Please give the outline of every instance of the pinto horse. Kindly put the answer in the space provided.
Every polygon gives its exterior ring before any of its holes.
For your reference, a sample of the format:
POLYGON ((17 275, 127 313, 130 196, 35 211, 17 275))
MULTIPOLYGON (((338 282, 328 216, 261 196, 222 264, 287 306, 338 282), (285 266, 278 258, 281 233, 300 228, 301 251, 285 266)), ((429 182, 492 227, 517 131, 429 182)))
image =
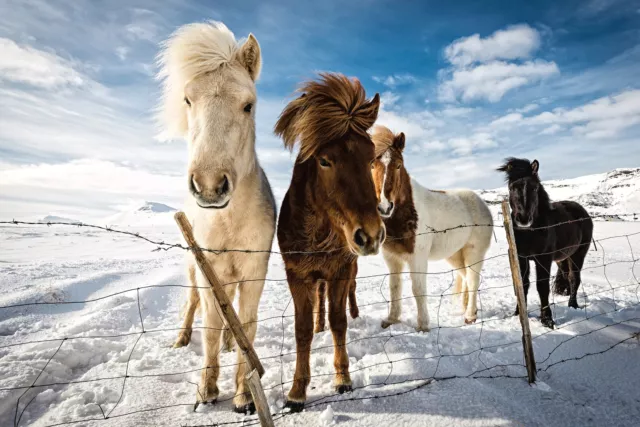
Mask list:
POLYGON ((385 238, 385 229, 377 210, 377 201, 370 168, 374 158, 374 146, 367 132, 377 118, 379 103, 378 93, 369 101, 360 82, 338 74, 321 74, 318 80, 306 82, 300 88, 301 96, 289 103, 281 114, 275 128, 275 133, 283 138, 286 148, 293 149, 299 142, 300 150, 295 163, 291 183, 282 203, 277 229, 277 236, 295 309, 295 334, 297 351, 295 375, 286 406, 295 412, 303 410, 310 377, 310 353, 314 330, 314 306, 324 302, 325 290, 329 304, 329 321, 334 343, 335 388, 340 394, 352 389, 346 345, 346 331, 347 327, 346 306, 348 294, 354 289, 358 256, 377 254, 385 238))
MULTIPOLYGON (((185 208, 191 221, 196 240, 205 248, 243 248, 250 252, 203 253, 223 283, 229 283, 224 289, 231 300, 239 293, 239 317, 248 338, 252 343, 256 334, 259 302, 263 289, 276 222, 275 203, 269 183, 258 161, 255 146, 255 125, 256 81, 261 71, 261 54, 258 42, 252 34, 241 46, 223 23, 211 22, 185 25, 177 30, 165 43, 159 58, 161 69, 159 76, 163 83, 162 121, 168 136, 188 139, 189 146, 188 176, 185 181, 189 194, 185 208)), ((196 402, 215 402, 219 393, 218 389, 220 337, 224 324, 217 301, 205 278, 196 267, 194 256, 190 252, 187 259, 188 279, 191 285, 182 329, 174 347, 189 345, 196 309, 201 306, 204 328, 202 341, 204 357, 196 402)), ((245 381, 247 367, 242 352, 238 350, 238 366, 236 376, 236 393, 233 399, 236 412, 254 411, 255 407, 245 381)))
POLYGON ((529 276, 530 270, 529 261, 534 261, 536 269, 536 283, 541 305, 541 323, 548 328, 554 328, 554 322, 549 304, 551 265, 554 260, 558 267, 554 285, 554 292, 559 295, 569 295, 569 307, 578 308, 577 292, 581 282, 581 272, 593 235, 593 221, 585 209, 578 203, 571 201, 551 202, 538 177, 539 163, 536 159, 532 162, 526 159, 509 158, 497 170, 506 173, 509 189, 509 198, 515 238, 524 290, 526 298, 530 284, 529 276))
POLYGON ((474 191, 462 189, 458 190, 436 191, 424 187, 410 177, 404 165, 403 151, 405 146, 405 136, 402 132, 396 135, 389 129, 383 126, 376 126, 372 136, 376 149, 376 160, 371 167, 379 203, 378 208, 386 226, 387 238, 383 246, 383 256, 390 272, 390 290, 391 298, 388 318, 382 322, 383 329, 399 322, 402 308, 402 270, 405 265, 409 266, 413 292, 417 307, 417 331, 429 331, 429 317, 427 308, 426 275, 429 261, 445 259, 457 271, 453 295, 461 300, 465 323, 474 323, 477 318, 477 293, 483 261, 491 243, 493 224, 491 213, 485 202, 474 191))

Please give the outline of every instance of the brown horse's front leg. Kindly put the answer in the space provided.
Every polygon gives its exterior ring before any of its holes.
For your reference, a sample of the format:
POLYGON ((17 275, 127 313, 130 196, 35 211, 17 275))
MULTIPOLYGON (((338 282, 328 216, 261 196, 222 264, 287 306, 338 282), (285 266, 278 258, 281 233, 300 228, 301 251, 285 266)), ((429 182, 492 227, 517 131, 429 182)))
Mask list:
POLYGON ((314 310, 316 317, 314 333, 318 333, 325 330, 326 308, 326 282, 323 280, 318 284, 314 310))
POLYGON ((346 336, 347 324, 346 307, 347 297, 350 292, 350 287, 344 285, 344 281, 338 280, 330 281, 329 290, 329 317, 330 327, 333 335, 334 347, 335 387, 337 392, 341 394, 352 390, 351 381, 349 371, 349 360, 346 345, 346 336))
POLYGON ((293 385, 289 393, 285 407, 290 408, 292 412, 298 412, 303 410, 306 399, 306 390, 309 383, 311 375, 310 370, 310 354, 313 337, 313 316, 314 304, 316 296, 317 284, 311 284, 297 278, 291 278, 292 274, 288 274, 289 287, 293 298, 295 311, 296 364, 296 368, 294 376, 293 385))
POLYGON ((350 286, 349 287, 349 295, 348 293, 350 315, 353 320, 359 317, 359 309, 357 305, 356 294, 356 286, 357 266, 357 262, 352 264, 352 267, 350 276, 351 280, 349 282, 350 286))

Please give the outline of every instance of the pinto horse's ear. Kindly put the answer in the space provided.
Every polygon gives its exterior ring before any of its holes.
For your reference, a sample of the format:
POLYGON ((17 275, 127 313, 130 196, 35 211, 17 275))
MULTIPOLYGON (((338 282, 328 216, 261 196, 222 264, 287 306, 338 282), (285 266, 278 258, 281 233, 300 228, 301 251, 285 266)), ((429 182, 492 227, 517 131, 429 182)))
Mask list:
POLYGON ((531 166, 532 172, 535 176, 536 175, 538 174, 539 166, 539 162, 536 160, 535 160, 531 162, 531 166))
POLYGON ((405 146, 405 135, 402 131, 394 138, 393 145, 394 148, 401 152, 404 150, 405 146))
POLYGON ((243 44, 237 52, 236 56, 241 65, 247 70, 252 80, 256 81, 260 75, 262 63, 260 46, 257 40, 253 34, 249 34, 248 40, 243 44))

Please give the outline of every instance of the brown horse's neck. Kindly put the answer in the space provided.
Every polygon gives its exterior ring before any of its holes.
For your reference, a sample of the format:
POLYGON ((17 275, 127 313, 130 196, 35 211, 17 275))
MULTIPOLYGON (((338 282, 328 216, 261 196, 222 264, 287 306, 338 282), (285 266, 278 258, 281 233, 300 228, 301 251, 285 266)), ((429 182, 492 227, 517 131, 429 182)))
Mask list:
POLYGON ((387 236, 384 246, 385 249, 395 253, 413 253, 415 246, 415 236, 417 228, 418 216, 415 208, 410 177, 403 166, 400 175, 399 187, 400 191, 394 202, 395 206, 391 217, 384 220, 387 236))
POLYGON ((347 249, 348 244, 341 231, 332 223, 326 200, 317 200, 317 167, 314 161, 295 163, 289 195, 293 212, 294 220, 302 230, 300 243, 309 250, 332 251, 343 249, 350 254, 352 253, 347 249))

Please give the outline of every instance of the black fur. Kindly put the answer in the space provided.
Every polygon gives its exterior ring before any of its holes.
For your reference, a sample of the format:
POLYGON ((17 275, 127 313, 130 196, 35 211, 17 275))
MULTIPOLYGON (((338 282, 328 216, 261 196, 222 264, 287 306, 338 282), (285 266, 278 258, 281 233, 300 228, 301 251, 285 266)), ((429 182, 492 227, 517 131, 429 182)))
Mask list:
POLYGON ((586 210, 578 203, 570 201, 551 202, 539 179, 537 171, 539 164, 536 160, 530 162, 526 159, 509 158, 498 170, 506 173, 509 186, 509 199, 512 212, 512 219, 525 295, 528 293, 530 268, 529 261, 534 261, 536 268, 536 284, 541 304, 541 321, 545 326, 553 328, 554 324, 549 303, 549 286, 551 265, 554 260, 559 267, 554 283, 554 293, 562 295, 570 295, 569 307, 578 308, 577 293, 581 280, 581 271, 593 236, 593 222, 586 210))

